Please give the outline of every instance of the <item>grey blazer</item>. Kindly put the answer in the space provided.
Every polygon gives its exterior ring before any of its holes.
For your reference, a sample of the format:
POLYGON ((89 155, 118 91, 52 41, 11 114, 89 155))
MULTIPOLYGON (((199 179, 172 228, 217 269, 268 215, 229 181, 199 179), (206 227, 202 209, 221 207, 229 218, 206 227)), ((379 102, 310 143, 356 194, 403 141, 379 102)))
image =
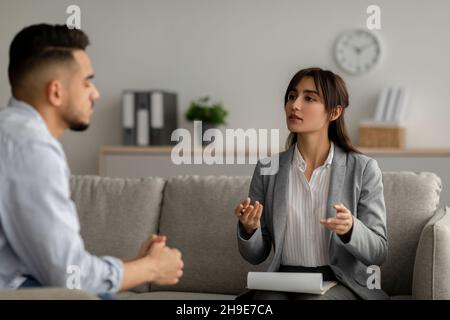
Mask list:
MULTIPOLYGON (((369 277, 373 278, 373 269, 368 271, 368 266, 379 266, 385 261, 388 249, 386 223, 386 214, 383 191, 382 174, 375 160, 361 154, 347 153, 335 145, 335 150, 331 168, 331 175, 326 217, 334 217, 336 212, 332 205, 341 201, 352 213, 354 217, 352 234, 349 242, 344 243, 338 235, 329 231, 329 238, 330 266, 334 272, 337 279, 363 299, 385 299, 389 297, 380 289, 369 289, 366 284, 369 277)), ((259 264, 268 258, 273 246, 275 255, 267 271, 272 272, 279 270, 287 220, 288 184, 290 167, 295 145, 279 155, 279 171, 274 175, 261 175, 260 171, 263 166, 260 161, 256 166, 251 182, 249 196, 253 202, 258 200, 264 207, 260 228, 247 240, 242 225, 238 222, 238 245, 241 255, 249 262, 253 264, 259 264)))

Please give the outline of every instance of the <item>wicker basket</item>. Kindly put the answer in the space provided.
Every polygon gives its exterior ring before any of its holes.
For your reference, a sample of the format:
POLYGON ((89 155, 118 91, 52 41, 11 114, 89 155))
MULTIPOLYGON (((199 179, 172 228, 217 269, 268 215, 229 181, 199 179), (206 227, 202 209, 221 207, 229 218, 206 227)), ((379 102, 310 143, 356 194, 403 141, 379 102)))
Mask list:
POLYGON ((394 148, 403 149, 405 146, 405 128, 399 127, 359 127, 359 146, 369 148, 394 148))

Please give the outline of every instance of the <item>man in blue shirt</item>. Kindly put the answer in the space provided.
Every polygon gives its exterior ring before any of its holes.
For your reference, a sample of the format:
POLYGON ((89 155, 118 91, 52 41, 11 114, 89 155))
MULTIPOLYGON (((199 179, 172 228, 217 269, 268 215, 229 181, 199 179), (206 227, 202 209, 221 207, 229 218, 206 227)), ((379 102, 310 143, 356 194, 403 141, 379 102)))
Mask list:
POLYGON ((89 43, 88 37, 80 30, 70 30, 65 26, 40 24, 25 28, 16 35, 11 45, 8 73, 13 96, 8 107, 0 112, 0 288, 17 288, 30 285, 65 287, 69 276, 67 271, 70 266, 79 267, 81 289, 96 294, 109 294, 128 289, 147 282, 155 282, 161 284, 176 284, 182 275, 183 262, 179 251, 166 246, 166 239, 162 236, 151 236, 142 246, 141 251, 136 259, 125 262, 113 257, 96 257, 86 251, 79 232, 80 227, 76 209, 70 197, 69 182, 70 173, 62 147, 58 140, 67 128, 77 131, 86 130, 89 126, 95 100, 99 98, 99 92, 92 82, 94 75, 90 59, 85 50, 89 43))

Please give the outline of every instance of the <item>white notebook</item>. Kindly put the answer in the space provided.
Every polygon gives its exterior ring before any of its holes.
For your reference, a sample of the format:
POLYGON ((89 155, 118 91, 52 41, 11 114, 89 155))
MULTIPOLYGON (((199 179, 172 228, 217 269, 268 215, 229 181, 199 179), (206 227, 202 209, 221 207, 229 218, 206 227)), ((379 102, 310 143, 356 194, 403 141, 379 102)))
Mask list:
POLYGON ((264 290, 286 292, 306 293, 313 294, 323 294, 338 283, 335 281, 323 281, 323 277, 321 273, 304 273, 282 272, 249 272, 247 278, 247 288, 255 290, 264 290))

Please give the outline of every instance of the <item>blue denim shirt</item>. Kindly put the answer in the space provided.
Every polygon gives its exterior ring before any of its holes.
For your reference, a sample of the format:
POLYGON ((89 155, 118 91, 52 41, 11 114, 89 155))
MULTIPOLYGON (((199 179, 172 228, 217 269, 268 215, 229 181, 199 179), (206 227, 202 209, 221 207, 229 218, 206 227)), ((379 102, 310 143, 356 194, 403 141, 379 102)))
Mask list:
POLYGON ((94 293, 114 293, 120 289, 123 276, 123 261, 112 257, 97 257, 86 252, 80 233, 80 226, 75 206, 70 197, 69 177, 70 173, 62 146, 50 133, 41 115, 32 106, 12 98, 8 107, 0 111, 0 288, 18 288, 25 280, 25 275, 31 275, 45 287, 68 287, 68 283, 77 278, 74 283, 80 285, 82 290, 94 293))

